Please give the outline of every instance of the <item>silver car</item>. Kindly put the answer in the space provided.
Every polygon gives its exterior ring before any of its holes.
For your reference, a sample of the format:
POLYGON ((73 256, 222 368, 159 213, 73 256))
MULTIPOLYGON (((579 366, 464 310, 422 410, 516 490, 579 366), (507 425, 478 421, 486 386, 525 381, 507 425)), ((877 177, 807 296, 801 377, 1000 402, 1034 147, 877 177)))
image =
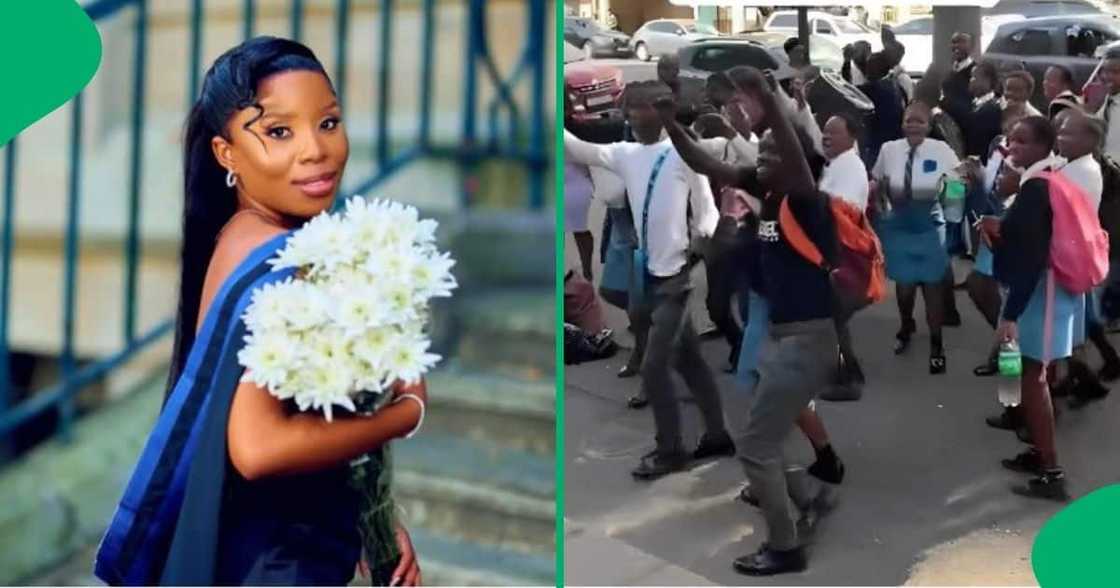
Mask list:
POLYGON ((641 27, 632 37, 635 57, 644 61, 648 61, 655 57, 660 57, 666 55, 675 55, 679 49, 695 41, 720 36, 719 31, 709 25, 686 19, 661 19, 648 22, 641 27))

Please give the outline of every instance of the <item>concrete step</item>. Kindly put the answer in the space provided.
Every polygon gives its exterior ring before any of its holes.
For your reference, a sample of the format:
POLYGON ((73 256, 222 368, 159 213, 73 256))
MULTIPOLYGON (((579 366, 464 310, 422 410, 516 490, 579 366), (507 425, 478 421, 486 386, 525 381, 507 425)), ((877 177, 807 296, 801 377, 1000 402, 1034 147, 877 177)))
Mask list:
POLYGON ((550 553, 554 549, 555 517, 555 458, 505 448, 492 444, 430 431, 413 439, 396 443, 393 447, 394 495, 406 513, 405 520, 410 527, 420 527, 437 534, 468 542, 500 547, 526 553, 550 553))
POLYGON ((492 443, 501 447, 529 452, 551 458, 555 451, 555 383, 548 379, 528 380, 470 371, 453 361, 428 377, 429 397, 429 408, 424 425, 425 429, 470 440, 492 443))
POLYGON ((463 287, 460 294, 495 287, 525 287, 546 288, 552 293, 555 280, 555 216, 551 209, 539 211, 513 211, 489 208, 457 212, 455 217, 439 219, 450 237, 448 247, 458 261, 455 272, 463 287))
POLYGON ((555 554, 552 550, 546 553, 529 554, 498 548, 476 545, 458 541, 420 529, 410 530, 414 546, 419 554, 424 585, 463 586, 546 586, 555 584, 555 554))
POLYGON ((553 290, 542 288, 511 288, 464 294, 455 301, 454 315, 460 336, 456 348, 456 356, 461 365, 482 371, 498 373, 527 379, 553 381, 555 367, 555 329, 556 309, 553 290))

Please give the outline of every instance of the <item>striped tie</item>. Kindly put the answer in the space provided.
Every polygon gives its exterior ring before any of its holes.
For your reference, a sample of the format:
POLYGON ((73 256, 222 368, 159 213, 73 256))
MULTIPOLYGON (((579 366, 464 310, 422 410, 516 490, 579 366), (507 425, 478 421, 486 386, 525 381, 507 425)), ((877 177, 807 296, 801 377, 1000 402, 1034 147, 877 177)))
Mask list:
POLYGON ((913 176, 913 167, 917 146, 911 146, 909 152, 908 159, 906 164, 904 178, 903 194, 905 200, 912 200, 913 194, 912 184, 913 176))

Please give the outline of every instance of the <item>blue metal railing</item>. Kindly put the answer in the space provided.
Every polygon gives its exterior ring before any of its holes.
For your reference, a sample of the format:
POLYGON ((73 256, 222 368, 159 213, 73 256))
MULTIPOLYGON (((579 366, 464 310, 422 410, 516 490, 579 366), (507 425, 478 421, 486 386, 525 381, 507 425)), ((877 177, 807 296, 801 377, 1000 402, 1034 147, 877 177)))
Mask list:
MULTIPOLYGON (((497 69, 487 43, 487 0, 466 0, 468 26, 461 137, 456 145, 436 145, 432 139, 432 106, 434 90, 435 0, 419 0, 422 21, 419 130, 413 145, 393 154, 389 136, 391 108, 389 90, 393 74, 392 37, 396 0, 379 0, 379 58, 376 63, 373 155, 376 165, 372 175, 360 183, 355 192, 364 194, 408 165, 422 159, 449 160, 459 165, 463 173, 459 202, 463 207, 472 205, 471 172, 485 159, 503 159, 524 167, 529 177, 527 208, 543 208, 548 161, 545 142, 544 100, 546 0, 526 0, 526 41, 513 72, 506 78, 497 69), (477 73, 481 66, 496 95, 486 107, 488 135, 481 135, 476 111, 480 84, 477 73), (515 89, 528 79, 530 105, 522 108, 514 98, 515 89)), ((173 330, 171 317, 137 334, 140 195, 144 166, 143 138, 145 125, 145 69, 147 58, 148 0, 94 0, 83 8, 95 23, 129 7, 136 11, 128 181, 128 212, 124 246, 123 347, 115 353, 79 365, 75 352, 75 333, 81 192, 83 172, 82 134, 83 98, 81 92, 70 101, 69 172, 64 244, 63 327, 60 355, 61 377, 57 383, 36 391, 17 404, 13 404, 9 338, 18 136, 5 146, 2 221, 0 225, 0 441, 28 420, 53 409, 59 413, 59 433, 65 440, 75 413, 74 397, 84 387, 112 371, 173 330)), ((189 106, 199 91, 206 0, 190 0, 190 32, 187 80, 189 106)), ((351 0, 338 0, 335 6, 334 81, 341 100, 346 96, 351 0)), ((304 32, 304 1, 292 0, 290 7, 290 37, 299 40, 304 32)), ((243 0, 241 31, 246 39, 253 35, 258 10, 254 0, 243 0)))

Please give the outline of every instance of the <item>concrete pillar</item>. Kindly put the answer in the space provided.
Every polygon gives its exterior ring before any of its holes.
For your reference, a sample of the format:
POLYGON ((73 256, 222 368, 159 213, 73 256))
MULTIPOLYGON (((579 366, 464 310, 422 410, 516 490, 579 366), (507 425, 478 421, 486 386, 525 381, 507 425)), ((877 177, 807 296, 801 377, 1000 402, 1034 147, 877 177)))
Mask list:
POLYGON ((980 13, 980 8, 973 6, 954 6, 950 7, 934 7, 933 50, 933 61, 938 68, 947 71, 951 64, 950 39, 955 32, 964 32, 972 35, 976 52, 974 58, 979 58, 979 44, 981 28, 980 13))

